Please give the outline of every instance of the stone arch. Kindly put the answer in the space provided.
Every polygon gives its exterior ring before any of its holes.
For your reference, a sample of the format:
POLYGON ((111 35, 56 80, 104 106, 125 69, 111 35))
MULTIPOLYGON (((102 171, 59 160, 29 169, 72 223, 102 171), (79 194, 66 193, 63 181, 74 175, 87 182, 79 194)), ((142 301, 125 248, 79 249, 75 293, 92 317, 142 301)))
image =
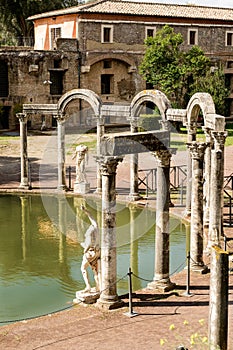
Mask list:
POLYGON ((172 107, 169 100, 165 94, 158 90, 143 90, 134 97, 131 103, 130 108, 131 113, 130 114, 130 118, 134 119, 139 113, 143 103, 146 102, 153 102, 159 109, 162 119, 165 120, 165 114, 167 109, 172 107))
POLYGON ((204 121, 205 127, 208 123, 208 125, 214 125, 214 119, 216 115, 214 102, 210 94, 208 93, 195 93, 191 98, 187 106, 187 121, 189 126, 192 126, 197 120, 200 110, 201 110, 203 114, 204 121))
POLYGON ((97 119, 100 115, 100 111, 102 104, 102 102, 99 96, 94 92, 90 90, 86 89, 74 89, 64 94, 59 100, 57 106, 59 114, 60 112, 63 116, 65 113, 66 108, 71 101, 77 99, 82 99, 88 102, 92 108, 97 119))
POLYGON ((91 58, 93 59, 88 60, 88 65, 91 66, 101 61, 106 60, 108 59, 121 61, 125 63, 130 66, 135 66, 136 64, 134 60, 128 57, 122 56, 120 58, 118 54, 104 54, 102 55, 97 57, 91 58))

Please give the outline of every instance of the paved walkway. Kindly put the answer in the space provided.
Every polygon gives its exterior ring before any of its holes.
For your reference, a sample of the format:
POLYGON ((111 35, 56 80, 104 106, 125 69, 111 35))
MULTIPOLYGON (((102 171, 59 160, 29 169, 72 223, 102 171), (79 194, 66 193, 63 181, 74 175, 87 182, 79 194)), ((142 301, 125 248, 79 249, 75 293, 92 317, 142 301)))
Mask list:
MULTIPOLYGON (((208 333, 209 303, 209 282, 210 274, 202 275, 191 273, 191 296, 185 295, 186 283, 186 272, 185 270, 170 278, 177 286, 172 292, 160 294, 153 290, 145 289, 136 293, 133 299, 133 309, 138 315, 134 317, 130 317, 126 314, 129 310, 127 296, 120 296, 126 305, 118 310, 108 312, 100 310, 93 305, 86 306, 76 305, 65 311, 43 317, 7 325, 0 328, 0 349, 20 350, 51 349, 67 350, 96 349, 160 349, 171 350, 182 344, 189 349, 209 349, 204 342, 208 333)), ((29 136, 29 157, 31 157, 32 165, 33 192, 38 190, 56 192, 56 157, 55 144, 50 135, 44 135, 37 136, 36 142, 33 136, 29 136)), ((1 148, 0 167, 0 191, 6 191, 17 190, 19 183, 20 160, 18 155, 19 151, 19 140, 15 139, 10 152, 9 147, 1 148)), ((128 186, 128 165, 127 161, 119 166, 117 184, 118 198, 124 200, 128 186)), ((230 285, 229 294, 229 333, 228 350, 233 350, 233 339, 232 335, 233 329, 233 275, 229 274, 230 285)), ((88 176, 94 189, 95 179, 95 164, 91 156, 88 168, 88 176)), ((227 174, 231 173, 232 148, 228 148, 226 157, 227 161, 227 174)), ((178 206, 170 210, 176 215, 183 216, 184 207, 178 206)), ((181 152, 174 161, 181 164, 185 158, 185 153, 181 152)), ((146 201, 149 207, 154 207, 154 199, 146 201)), ((146 163, 147 167, 150 162, 147 158, 146 163)), ((68 160, 72 157, 69 153, 68 160)))

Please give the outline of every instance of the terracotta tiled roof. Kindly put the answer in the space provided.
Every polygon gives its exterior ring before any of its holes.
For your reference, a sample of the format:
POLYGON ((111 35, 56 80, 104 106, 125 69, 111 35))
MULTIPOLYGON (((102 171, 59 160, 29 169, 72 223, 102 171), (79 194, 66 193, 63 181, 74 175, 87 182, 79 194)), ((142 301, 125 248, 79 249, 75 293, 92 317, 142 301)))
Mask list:
POLYGON ((52 11, 32 16, 27 19, 34 20, 46 17, 57 16, 65 14, 84 13, 94 13, 115 14, 138 15, 143 15, 157 17, 174 17, 196 19, 227 20, 233 21, 233 9, 190 5, 180 5, 156 3, 113 0, 98 0, 100 1, 91 2, 81 5, 60 10, 52 11))

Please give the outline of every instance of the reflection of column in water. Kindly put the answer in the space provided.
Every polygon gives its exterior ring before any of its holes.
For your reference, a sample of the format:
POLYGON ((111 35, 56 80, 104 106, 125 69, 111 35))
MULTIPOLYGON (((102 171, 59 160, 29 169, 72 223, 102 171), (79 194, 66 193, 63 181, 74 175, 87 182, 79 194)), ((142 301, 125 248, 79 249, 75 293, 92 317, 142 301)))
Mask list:
POLYGON ((85 199, 80 197, 75 197, 74 200, 74 207, 76 210, 76 219, 77 235, 77 239, 78 243, 81 243, 85 241, 84 235, 86 231, 85 226, 85 219, 86 215, 81 208, 83 205, 85 208, 86 204, 85 199))
POLYGON ((29 200, 28 196, 20 196, 21 206, 21 220, 22 218, 21 225, 22 243, 22 252, 23 260, 27 259, 26 258, 27 252, 27 246, 29 241, 28 237, 29 229, 28 231, 29 225, 29 200))
MULTIPOLYGON (((129 206, 130 218, 130 266, 133 273, 138 276, 138 242, 136 230, 135 222, 137 214, 137 209, 132 205, 129 206)), ((134 277, 132 277, 132 287, 133 291, 134 291, 141 288, 141 285, 139 280, 134 277)))
POLYGON ((59 262, 61 263, 65 261, 66 259, 66 214, 66 207, 67 203, 65 199, 61 197, 58 196, 58 218, 59 238, 59 262))

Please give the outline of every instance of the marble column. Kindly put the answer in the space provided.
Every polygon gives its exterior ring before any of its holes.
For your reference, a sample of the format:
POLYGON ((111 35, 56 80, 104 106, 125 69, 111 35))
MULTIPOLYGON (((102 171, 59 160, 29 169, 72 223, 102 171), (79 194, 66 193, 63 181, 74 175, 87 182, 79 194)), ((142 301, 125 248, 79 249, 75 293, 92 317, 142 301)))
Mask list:
POLYGON ((210 129, 206 127, 201 128, 204 130, 206 138, 207 146, 205 150, 204 159, 204 163, 205 165, 204 170, 203 197, 204 213, 203 220, 204 228, 209 226, 209 218, 210 198, 210 188, 211 168, 211 147, 212 149, 213 142, 210 129))
POLYGON ((227 134, 226 132, 221 132, 213 131, 211 132, 214 142, 214 146, 211 152, 211 167, 210 190, 210 206, 209 229, 209 233, 208 248, 210 248, 213 244, 218 245, 220 244, 220 239, 222 231, 223 200, 222 196, 224 176, 224 145, 227 134))
MULTIPOLYGON (((136 201, 140 199, 142 197, 139 195, 138 188, 138 153, 134 153, 130 155, 130 192, 127 198, 130 201, 136 201)), ((133 120, 131 120, 131 133, 137 133, 138 131, 137 120, 135 119, 133 120)))
MULTIPOLYGON (((101 137, 104 135, 105 129, 104 121, 102 117, 100 117, 97 122, 97 157, 101 157, 101 137)), ((97 194, 101 194, 102 192, 102 177, 101 175, 99 162, 97 160, 97 185, 95 193, 97 194)))
POLYGON ((116 180, 116 171, 118 163, 123 160, 123 158, 117 157, 103 157, 99 159, 100 169, 102 177, 102 226, 101 249, 101 293, 97 305, 106 309, 112 309, 122 305, 122 301, 118 299, 117 290, 117 275, 116 252, 116 190, 115 186, 116 180))
MULTIPOLYGON (((187 168, 187 176, 186 195, 186 215, 189 216, 191 215, 191 204, 192 184, 192 158, 189 149, 188 149, 187 168)), ((190 143, 194 142, 196 139, 196 126, 192 125, 193 126, 187 125, 188 131, 188 133, 187 142, 190 143)))
POLYGON ((65 162, 65 117, 61 115, 60 115, 56 117, 57 121, 57 127, 58 147, 58 190, 65 190, 67 189, 66 184, 65 162))
POLYGON ((207 271, 207 267, 204 265, 203 258, 203 178, 204 156, 205 150, 208 144, 204 143, 200 143, 194 142, 188 145, 192 158, 192 185, 191 208, 191 218, 190 257, 191 258, 190 265, 191 270, 197 272, 204 273, 207 271))
POLYGON ((30 188, 29 181, 29 173, 28 162, 27 143, 27 115, 24 113, 17 113, 16 115, 20 122, 20 140, 21 160, 21 182, 19 186, 20 189, 28 189, 30 188))
POLYGON ((170 178, 170 165, 171 153, 167 150, 161 150, 154 153, 158 162, 157 169, 157 185, 156 208, 156 224, 155 247, 155 268, 153 282, 149 283, 148 286, 149 288, 158 289, 164 292, 168 291, 174 288, 175 284, 170 281, 169 272, 169 256, 170 252, 169 235, 169 200, 170 178))

